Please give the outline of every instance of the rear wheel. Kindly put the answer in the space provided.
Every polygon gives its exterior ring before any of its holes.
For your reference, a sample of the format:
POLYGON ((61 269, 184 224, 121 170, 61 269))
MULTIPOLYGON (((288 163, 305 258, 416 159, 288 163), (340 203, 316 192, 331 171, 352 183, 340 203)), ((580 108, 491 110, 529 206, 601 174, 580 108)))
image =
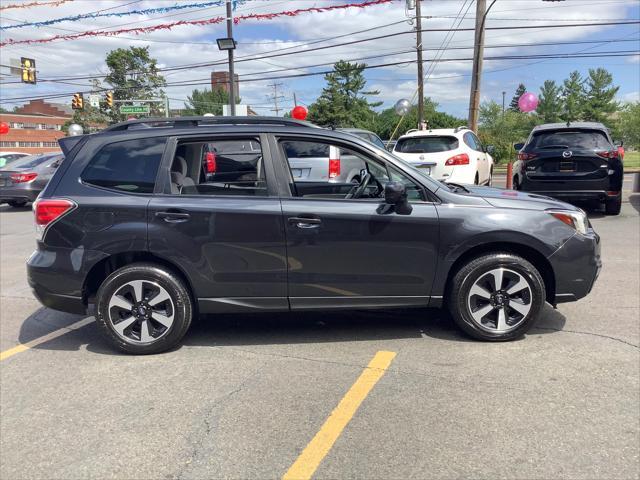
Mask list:
POLYGON ((492 186, 493 171, 493 167, 491 167, 489 174, 488 183, 487 181, 487 186, 492 186))
POLYGON ((520 190, 520 188, 518 178, 519 177, 515 176, 513 178, 513 182, 512 186, 513 190, 520 190))
POLYGON ((518 256, 508 253, 494 253, 478 257, 462 267, 453 277, 447 301, 451 315, 458 326, 465 332, 475 338, 488 341, 507 341, 521 337, 534 325, 545 300, 545 290, 544 283, 537 269, 528 261, 518 256))
POLYGON ((183 337, 191 324, 193 308, 191 297, 183 281, 173 273, 158 265, 143 263, 139 263, 124 267, 114 272, 102 283, 97 295, 97 310, 96 319, 102 333, 112 346, 127 353, 138 354, 149 354, 162 352, 175 346, 183 337))
POLYGON ((617 215, 621 213, 622 195, 620 191, 617 196, 613 197, 608 197, 605 201, 605 213, 608 215, 617 215))
POLYGON ((9 201, 8 203, 11 207, 15 208, 19 208, 24 207, 27 203, 27 201, 9 201))
POLYGON ((476 172, 474 180, 474 185, 479 185, 479 174, 476 172))

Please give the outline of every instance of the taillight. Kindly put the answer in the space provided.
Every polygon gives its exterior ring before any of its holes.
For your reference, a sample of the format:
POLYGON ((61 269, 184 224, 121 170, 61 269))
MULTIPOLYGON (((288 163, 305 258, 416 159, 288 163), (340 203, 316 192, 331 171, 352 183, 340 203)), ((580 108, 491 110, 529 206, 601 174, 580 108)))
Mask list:
POLYGON ((597 155, 603 158, 611 159, 618 158, 619 154, 618 150, 611 150, 609 151, 599 151, 595 152, 597 155))
POLYGON ((215 153, 211 152, 206 152, 205 157, 205 167, 206 173, 210 173, 211 174, 216 172, 217 168, 215 153))
POLYGON ((537 154, 521 152, 519 153, 518 154, 518 160, 527 161, 533 159, 537 157, 537 154))
POLYGON ((37 173, 33 172, 30 172, 26 173, 14 173, 10 175, 10 177, 13 183, 26 183, 34 180, 38 175, 37 173))
POLYGON ((452 157, 447 160, 446 159, 445 165, 447 166, 464 165, 468 165, 469 163, 469 156, 465 153, 461 154, 459 154, 452 157))
POLYGON ((335 178, 339 176, 340 174, 340 159, 329 159, 329 178, 335 178))
POLYGON ((73 201, 65 199, 40 199, 35 202, 33 206, 35 218, 36 229, 39 239, 42 239, 45 229, 59 219, 68 212, 74 209, 76 205, 73 201))

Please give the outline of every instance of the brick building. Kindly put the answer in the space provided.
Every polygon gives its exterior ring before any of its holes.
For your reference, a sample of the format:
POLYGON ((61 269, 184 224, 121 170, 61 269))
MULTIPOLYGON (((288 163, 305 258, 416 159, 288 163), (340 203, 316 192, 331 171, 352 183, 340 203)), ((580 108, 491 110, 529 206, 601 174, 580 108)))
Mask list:
POLYGON ((57 140, 65 135, 61 127, 72 118, 72 112, 69 106, 50 103, 40 100, 32 100, 12 113, 0 113, 0 121, 8 123, 10 128, 8 133, 0 136, 0 151, 10 151, 34 154, 39 153, 60 151, 57 140))
MULTIPOLYGON (((221 86, 224 91, 229 92, 229 71, 216 71, 211 73, 211 88, 214 89, 221 86)), ((238 75, 234 74, 235 83, 234 84, 234 89, 236 98, 240 97, 239 96, 239 82, 238 75)))

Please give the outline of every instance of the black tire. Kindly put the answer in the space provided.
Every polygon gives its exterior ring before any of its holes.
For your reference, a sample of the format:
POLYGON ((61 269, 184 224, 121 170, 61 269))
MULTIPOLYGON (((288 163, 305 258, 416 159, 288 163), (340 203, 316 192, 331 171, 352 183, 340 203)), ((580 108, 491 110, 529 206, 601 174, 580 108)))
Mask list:
POLYGON ((493 166, 490 170, 489 178, 487 184, 487 186, 491 187, 492 186, 493 172, 493 166))
POLYGON ((516 176, 513 177, 512 189, 515 190, 520 190, 519 185, 518 177, 516 176))
POLYGON ((27 201, 7 201, 8 205, 14 208, 20 208, 24 207, 27 203, 27 201))
POLYGON ((543 279, 537 269, 528 261, 514 254, 496 252, 498 253, 485 254, 470 261, 459 269, 452 278, 448 288, 447 305, 451 316, 460 329, 474 338, 486 341, 507 341, 516 339, 522 336, 534 325, 545 302, 545 288, 543 279), (506 268, 516 273, 526 280, 529 285, 531 294, 529 298, 529 312, 515 323, 511 330, 504 332, 490 331, 479 326, 472 316, 469 306, 471 289, 478 280, 496 268, 506 268))
POLYGON ((605 213, 608 215, 616 215, 620 214, 621 210, 622 200, 622 195, 620 192, 617 196, 608 198, 605 201, 605 213))
POLYGON ((479 185, 479 175, 477 172, 474 179, 474 185, 479 185))
POLYGON ((148 263, 135 263, 117 270, 107 277, 99 288, 97 295, 96 321, 103 336, 113 347, 126 353, 142 355, 158 353, 165 351, 177 345, 183 338, 190 326, 194 310, 191 296, 187 287, 179 276, 159 265, 148 263), (159 338, 143 345, 132 340, 128 341, 122 338, 115 329, 109 315, 109 303, 114 294, 128 283, 137 280, 154 283, 165 289, 170 298, 173 316, 173 322, 159 338))

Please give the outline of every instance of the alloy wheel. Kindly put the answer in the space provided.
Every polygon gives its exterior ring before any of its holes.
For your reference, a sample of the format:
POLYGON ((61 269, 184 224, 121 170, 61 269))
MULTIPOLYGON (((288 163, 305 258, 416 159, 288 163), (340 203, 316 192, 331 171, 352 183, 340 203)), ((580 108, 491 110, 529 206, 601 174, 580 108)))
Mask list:
POLYGON ((175 309, 174 303, 166 289, 155 282, 144 280, 134 280, 126 283, 117 289, 112 295, 109 301, 108 308, 109 321, 117 335, 127 342, 137 344, 148 344, 156 341, 168 333, 174 321, 175 309))
POLYGON ((467 302, 470 314, 474 322, 482 329, 490 332, 503 333, 513 330, 525 320, 532 307, 532 290, 528 279, 521 274, 511 269, 505 268, 495 268, 481 275, 473 284, 468 294, 467 302))

